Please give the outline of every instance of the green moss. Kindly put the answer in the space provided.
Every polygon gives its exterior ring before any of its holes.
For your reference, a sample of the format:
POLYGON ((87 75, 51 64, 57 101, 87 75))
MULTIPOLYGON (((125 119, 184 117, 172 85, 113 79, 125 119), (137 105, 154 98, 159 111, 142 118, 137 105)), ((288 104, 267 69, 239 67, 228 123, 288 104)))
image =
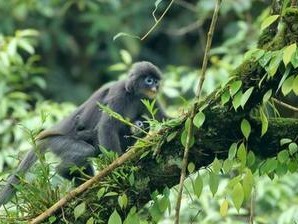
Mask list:
POLYGON ((293 43, 298 42, 298 9, 296 8, 287 8, 285 11, 283 18, 284 24, 286 25, 285 28, 284 39, 286 43, 286 45, 289 45, 293 43))

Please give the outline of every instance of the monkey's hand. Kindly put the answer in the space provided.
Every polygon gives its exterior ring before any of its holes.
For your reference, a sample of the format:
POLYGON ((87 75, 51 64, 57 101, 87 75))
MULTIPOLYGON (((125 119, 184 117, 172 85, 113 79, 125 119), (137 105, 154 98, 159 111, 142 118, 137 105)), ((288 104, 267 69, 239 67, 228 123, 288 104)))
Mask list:
POLYGON ((45 131, 41 131, 36 137, 36 140, 40 140, 44 139, 48 137, 55 136, 59 136, 64 135, 63 133, 55 130, 43 130, 45 131))

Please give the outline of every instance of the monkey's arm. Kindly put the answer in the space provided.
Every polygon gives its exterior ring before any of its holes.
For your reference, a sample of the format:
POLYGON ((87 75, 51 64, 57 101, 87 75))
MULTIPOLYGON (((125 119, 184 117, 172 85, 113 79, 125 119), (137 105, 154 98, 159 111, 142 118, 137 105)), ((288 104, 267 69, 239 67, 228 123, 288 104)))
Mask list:
POLYGON ((99 144, 109 150, 115 151, 119 154, 123 153, 122 152, 120 142, 119 134, 121 125, 124 125, 122 123, 114 118, 113 118, 106 114, 103 114, 97 128, 98 140, 99 144))
POLYGON ((155 106, 157 110, 157 114, 156 112, 155 117, 158 121, 163 121, 161 120, 169 118, 171 117, 167 116, 162 106, 156 101, 155 106))

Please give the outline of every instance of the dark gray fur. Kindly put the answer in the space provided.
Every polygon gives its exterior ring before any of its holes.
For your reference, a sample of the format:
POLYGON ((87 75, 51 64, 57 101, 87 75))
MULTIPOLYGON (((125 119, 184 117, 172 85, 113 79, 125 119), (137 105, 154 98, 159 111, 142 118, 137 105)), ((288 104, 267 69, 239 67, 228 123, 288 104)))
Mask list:
MULTIPOLYGON (((127 79, 115 82, 113 85, 100 88, 71 114, 56 125, 51 128, 40 133, 37 139, 37 147, 43 155, 48 149, 61 158, 62 162, 57 166, 57 170, 60 175, 70 180, 74 178, 77 180, 76 184, 80 183, 81 173, 70 173, 70 166, 86 167, 84 171, 87 175, 95 175, 92 167, 88 161, 88 158, 97 156, 100 152, 98 148, 98 143, 107 149, 112 150, 120 154, 131 144, 135 142, 134 140, 127 141, 126 136, 131 134, 129 127, 99 110, 97 103, 99 102, 110 107, 110 108, 124 117, 134 121, 138 119, 148 112, 140 100, 149 97, 145 92, 149 87, 144 84, 144 79, 149 76, 159 81, 161 78, 159 69, 149 62, 137 62, 132 68, 127 79)), ((8 179, 6 184, 2 189, 0 193, 0 205, 7 203, 15 193, 15 188, 12 186, 19 183, 19 176, 24 175, 32 165, 36 162, 37 157, 33 149, 31 150, 20 163, 17 169, 8 179)), ((161 119, 166 116, 160 108, 157 118, 161 119)), ((154 85, 158 90, 159 82, 157 82, 154 85)))

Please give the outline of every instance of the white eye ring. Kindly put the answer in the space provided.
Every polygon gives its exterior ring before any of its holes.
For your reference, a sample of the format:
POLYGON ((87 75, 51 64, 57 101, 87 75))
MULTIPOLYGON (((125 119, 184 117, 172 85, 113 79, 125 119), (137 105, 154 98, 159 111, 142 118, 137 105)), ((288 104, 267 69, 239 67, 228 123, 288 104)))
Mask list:
POLYGON ((135 125, 141 128, 143 127, 143 122, 138 120, 135 122, 135 125))
POLYGON ((145 79, 145 83, 149 85, 152 85, 154 83, 154 79, 151 77, 146 77, 145 79))

